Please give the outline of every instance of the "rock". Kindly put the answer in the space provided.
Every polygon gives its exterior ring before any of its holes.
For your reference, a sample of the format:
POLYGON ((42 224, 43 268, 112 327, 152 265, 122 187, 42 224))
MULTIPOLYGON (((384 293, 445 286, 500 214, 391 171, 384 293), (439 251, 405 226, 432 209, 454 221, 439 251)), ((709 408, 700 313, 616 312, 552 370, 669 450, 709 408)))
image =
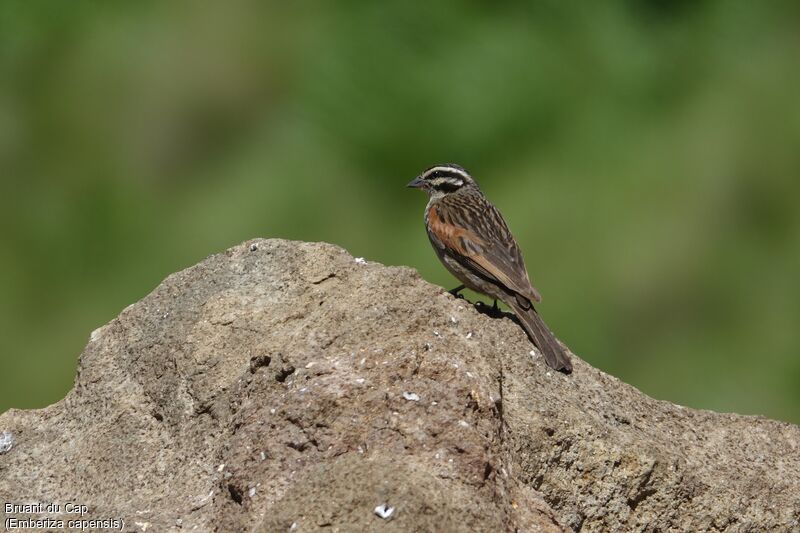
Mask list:
POLYGON ((415 271, 356 260, 341 249, 327 244, 255 239, 167 278, 154 292, 93 333, 81 358, 74 388, 63 401, 38 411, 11 410, 0 416, 0 432, 14 443, 0 458, 0 501, 62 503, 60 513, 4 513, 3 518, 67 518, 64 502, 89 506, 84 519, 123 519, 128 530, 308 531, 330 526, 332 531, 565 531, 677 530, 799 531, 800 514, 800 427, 761 418, 692 410, 650 398, 574 357, 575 371, 569 376, 549 370, 514 320, 489 317, 420 278, 415 271))

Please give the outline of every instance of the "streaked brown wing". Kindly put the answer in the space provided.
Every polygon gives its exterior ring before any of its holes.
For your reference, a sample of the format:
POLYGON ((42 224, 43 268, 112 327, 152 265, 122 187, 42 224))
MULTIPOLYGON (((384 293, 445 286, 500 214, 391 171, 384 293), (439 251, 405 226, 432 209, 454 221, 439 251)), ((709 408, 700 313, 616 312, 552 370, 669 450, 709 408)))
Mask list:
POLYGON ((515 241, 499 211, 479 194, 467 195, 454 195, 443 198, 432 206, 428 215, 428 226, 434 235, 455 258, 473 268, 487 278, 493 280, 531 300, 539 302, 541 298, 538 292, 531 284, 518 246, 515 241))

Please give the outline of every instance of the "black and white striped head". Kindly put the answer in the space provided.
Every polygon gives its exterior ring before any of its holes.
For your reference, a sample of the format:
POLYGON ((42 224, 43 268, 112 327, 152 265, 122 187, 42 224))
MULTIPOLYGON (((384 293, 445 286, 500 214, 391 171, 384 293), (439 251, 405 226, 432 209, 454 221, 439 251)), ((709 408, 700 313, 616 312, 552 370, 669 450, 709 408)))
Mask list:
POLYGON ((418 188, 425 190, 430 196, 440 196, 456 192, 466 187, 477 187, 477 184, 465 169, 455 164, 444 164, 431 167, 426 170, 409 183, 408 182, 407 187, 418 188))

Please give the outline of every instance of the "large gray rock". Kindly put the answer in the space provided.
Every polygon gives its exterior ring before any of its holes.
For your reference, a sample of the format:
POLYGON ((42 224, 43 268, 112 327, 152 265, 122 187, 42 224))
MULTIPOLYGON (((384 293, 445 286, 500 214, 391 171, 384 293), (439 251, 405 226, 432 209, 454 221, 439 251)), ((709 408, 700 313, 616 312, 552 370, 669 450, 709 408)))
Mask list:
MULTIPOLYGON (((693 410, 652 399, 577 359, 572 376, 550 371, 511 318, 494 319, 422 280, 413 270, 357 261, 335 245, 255 239, 167 278, 154 292, 93 333, 81 359, 75 386, 63 401, 40 411, 9 411, 0 416, 0 502, 56 502, 88 505, 87 519, 121 518, 127 530, 305 531, 328 527, 333 531, 558 531, 565 530, 608 531, 799 531, 800 514, 800 427, 760 418, 693 410), (374 509, 383 504, 394 511, 383 519, 374 509)), ((2 518, 50 517, 66 520, 68 515, 11 513, 2 518)))

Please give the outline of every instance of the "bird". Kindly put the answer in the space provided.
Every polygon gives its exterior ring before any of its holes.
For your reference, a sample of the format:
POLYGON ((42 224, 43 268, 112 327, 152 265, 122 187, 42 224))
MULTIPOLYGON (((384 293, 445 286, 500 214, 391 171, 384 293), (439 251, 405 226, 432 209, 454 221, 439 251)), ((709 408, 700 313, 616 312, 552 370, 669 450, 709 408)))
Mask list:
POLYGON ((486 198, 473 178, 463 167, 455 164, 439 164, 427 169, 408 183, 407 187, 421 189, 428 194, 429 200, 425 209, 424 220, 429 239, 440 261, 463 284, 450 292, 455 295, 465 287, 494 299, 503 301, 515 314, 529 337, 542 354, 549 367, 569 374, 572 370, 570 357, 536 311, 534 304, 541 301, 541 295, 531 284, 520 249, 499 210, 486 198))

